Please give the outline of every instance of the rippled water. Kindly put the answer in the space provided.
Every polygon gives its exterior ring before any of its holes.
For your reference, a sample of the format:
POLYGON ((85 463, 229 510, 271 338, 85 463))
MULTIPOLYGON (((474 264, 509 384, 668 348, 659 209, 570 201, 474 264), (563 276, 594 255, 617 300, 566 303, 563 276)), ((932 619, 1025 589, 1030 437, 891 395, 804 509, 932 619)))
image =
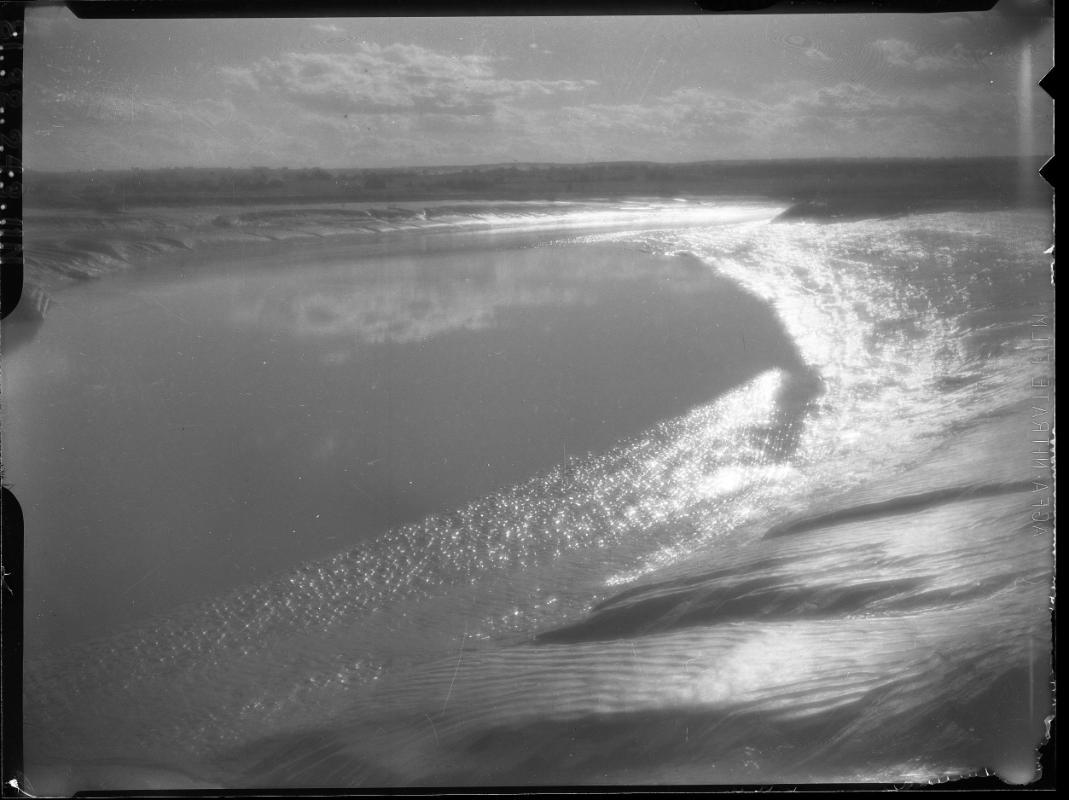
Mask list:
POLYGON ((769 368, 803 369, 796 350, 767 305, 692 259, 656 257, 618 246, 475 248, 456 252, 275 265, 239 265, 180 281, 167 274, 137 274, 64 295, 31 347, 13 358, 11 420, 21 436, 10 447, 10 468, 35 537, 30 559, 49 570, 31 585, 29 611, 41 641, 54 649, 109 632, 150 615, 381 535, 389 529, 449 511, 562 465, 566 472, 667 420, 716 398, 769 368))
MULTIPOLYGON (((342 482, 319 498, 293 486, 290 473, 308 462, 300 446, 337 466, 340 453, 376 445, 416 483, 436 484, 407 517, 382 517, 380 532, 339 553, 173 613, 166 619, 35 662, 27 689, 28 752, 42 779, 58 780, 56 764, 90 764, 81 784, 114 783, 118 761, 179 784, 191 776, 228 786, 666 781, 932 780, 989 767, 1025 780, 1048 708, 1050 532, 1033 521, 1032 502, 1050 485, 1030 429, 1049 419, 1032 386, 1051 373, 1035 333, 1050 313, 1045 216, 1037 212, 948 213, 851 223, 733 221, 540 237, 541 248, 351 264, 296 277, 292 271, 232 274, 204 280, 214 300, 180 301, 199 288, 182 283, 115 289, 117 305, 158 303, 162 348, 177 348, 171 319, 191 312, 224 321, 242 359, 222 357, 189 338, 217 393, 251 397, 229 424, 204 436, 202 448, 223 437, 230 452, 198 477, 194 458, 178 459, 194 481, 234 481, 258 453, 287 452, 264 496, 289 495, 301 514, 321 504, 350 519, 342 482), (360 438, 353 410, 375 379, 394 388, 379 412, 400 415, 409 450, 370 423, 361 444, 329 443, 323 432, 360 438), (301 429, 301 388, 314 383, 318 420, 301 429), (245 363, 280 357, 291 367, 261 374, 245 363)), ((286 511, 233 511, 234 547, 291 524, 286 511)), ((154 359, 128 357, 125 370, 150 387, 154 359)), ((197 333, 211 328, 198 316, 184 321, 197 333)))

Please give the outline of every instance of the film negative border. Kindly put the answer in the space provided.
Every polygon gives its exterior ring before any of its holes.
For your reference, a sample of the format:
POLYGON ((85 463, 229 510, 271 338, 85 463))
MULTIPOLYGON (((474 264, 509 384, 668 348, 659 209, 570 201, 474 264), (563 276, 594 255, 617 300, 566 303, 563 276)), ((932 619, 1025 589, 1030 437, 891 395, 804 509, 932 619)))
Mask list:
MULTIPOLYGON (((5 317, 16 307, 22 294, 23 275, 22 228, 22 106, 24 25, 22 4, 4 3, 0 5, 0 316, 5 317)), ((23 552, 23 516, 15 496, 5 485, 0 491, 0 662, 0 739, 0 769, 4 780, 3 792, 5 796, 18 789, 12 782, 22 769, 23 552)), ((4 463, 0 454, 0 478, 4 463)))
MULTIPOLYGON (((136 17, 278 17, 357 16, 574 15, 591 14, 784 13, 946 12, 990 10, 996 0, 899 0, 895 2, 812 0, 773 2, 766 0, 547 0, 540 2, 497 4, 484 0, 407 0, 390 4, 320 0, 302 5, 279 1, 218 3, 211 0, 77 0, 67 5, 77 16, 96 19, 136 17)), ((0 177, 0 248, 2 316, 8 316, 18 303, 23 289, 22 214, 22 72, 24 3, 0 4, 0 150, 3 168, 0 177)), ((0 524, 3 528, 0 641, 3 649, 2 700, 2 766, 5 796, 21 794, 16 779, 21 770, 22 574, 23 528, 21 511, 13 494, 4 487, 0 504, 0 524)), ((1052 720, 1051 739, 1042 749, 1043 779, 1029 789, 1051 788, 1056 783, 1055 724, 1052 720)), ((957 781, 952 789, 1007 788, 994 776, 957 781)), ((1053 153, 1039 172, 1052 187, 1056 186, 1055 157, 1053 153)), ((1054 99, 1053 68, 1038 84, 1054 99)), ((317 794, 352 794, 348 792, 317 792, 317 794)), ((816 785, 802 788, 807 791, 822 789, 816 785)), ((115 796, 113 791, 95 796, 115 796)))

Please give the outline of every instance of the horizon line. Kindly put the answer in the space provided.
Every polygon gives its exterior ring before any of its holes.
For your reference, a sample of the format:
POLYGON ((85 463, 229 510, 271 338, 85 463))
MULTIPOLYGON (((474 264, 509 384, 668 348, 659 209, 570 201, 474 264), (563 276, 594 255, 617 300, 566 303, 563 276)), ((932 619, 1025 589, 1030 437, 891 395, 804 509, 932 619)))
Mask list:
POLYGON ((503 168, 527 166, 542 167, 569 167, 627 165, 685 166, 693 165, 774 163, 812 163, 816 162, 843 163, 892 161, 926 162, 1013 160, 1019 161, 1049 159, 1050 155, 1035 153, 1026 155, 1014 154, 918 156, 905 155, 895 156, 818 156, 735 158, 676 161, 638 160, 631 159, 583 161, 519 161, 380 166, 365 166, 283 165, 271 166, 260 164, 226 166, 189 164, 185 165, 106 167, 74 169, 46 169, 22 166, 22 175, 33 173, 58 175, 140 171, 147 172, 173 170, 304 170, 384 172, 390 171, 490 168, 503 168))

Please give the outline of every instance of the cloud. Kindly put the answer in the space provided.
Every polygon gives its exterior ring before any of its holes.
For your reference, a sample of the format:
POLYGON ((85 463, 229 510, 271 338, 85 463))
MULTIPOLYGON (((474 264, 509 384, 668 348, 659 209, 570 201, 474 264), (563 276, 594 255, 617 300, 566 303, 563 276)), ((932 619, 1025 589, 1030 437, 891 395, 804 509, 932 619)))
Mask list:
POLYGON ((661 143, 701 140, 709 143, 712 136, 721 141, 742 139, 749 135, 751 128, 770 112, 764 104, 751 100, 690 87, 677 90, 642 104, 593 104, 565 106, 553 115, 556 125, 573 137, 612 137, 626 139, 640 137, 647 142, 653 137, 661 143))
POLYGON ((345 30, 337 25, 332 23, 314 23, 309 26, 309 28, 316 33, 327 35, 338 36, 345 34, 345 30))
POLYGON ((902 92, 878 91, 859 83, 842 83, 798 93, 770 107, 772 112, 766 120, 766 142, 784 137, 803 144, 805 149, 818 154, 859 155, 869 156, 884 153, 921 156, 956 155, 979 155, 1009 151, 1014 146, 1016 131, 1014 122, 1015 97, 992 90, 987 84, 970 87, 952 84, 902 92))
POLYGON ((921 72, 939 72, 969 68, 977 65, 982 54, 972 52, 959 42, 939 53, 922 53, 911 43, 898 39, 881 39, 872 43, 872 47, 882 54, 887 64, 894 67, 921 72))
POLYGON ((37 168, 76 168, 88 163, 105 167, 242 164, 250 157, 270 163, 276 153, 300 151, 300 135, 283 125, 261 125, 227 98, 179 98, 156 92, 111 86, 103 89, 58 91, 38 94, 26 112, 27 129, 34 131, 23 149, 27 164, 37 168))
POLYGON ((721 158, 751 158, 782 153, 786 145, 795 151, 815 154, 852 156, 896 152, 907 154, 931 154, 951 140, 982 148, 1002 134, 991 126, 999 111, 988 107, 990 98, 952 92, 918 91, 907 93, 881 92, 859 83, 843 82, 829 86, 789 85, 746 97, 694 87, 682 88, 640 104, 599 104, 569 105, 552 111, 524 112, 522 122, 511 125, 515 142, 524 136, 560 143, 559 159, 603 158, 645 159, 650 157, 650 142, 656 142, 660 159, 698 160, 721 158))
POLYGON ((692 87, 677 90, 642 105, 591 105, 566 107, 551 117, 531 118, 525 125, 530 132, 556 128, 576 154, 586 147, 607 147, 615 157, 648 158, 650 140, 658 143, 659 151, 680 159, 760 156, 781 153, 788 144, 794 151, 818 155, 869 156, 892 152, 904 155, 935 155, 949 151, 967 155, 1003 150, 1013 141, 1014 128, 1006 123, 1015 98, 998 94, 985 85, 968 89, 955 85, 900 91, 881 91, 855 81, 817 87, 800 83, 772 87, 749 98, 692 87))
POLYGON ((167 127, 196 125, 214 130, 218 125, 234 117, 236 110, 233 104, 227 100, 203 99, 182 102, 164 96, 122 92, 115 90, 93 90, 89 91, 59 91, 44 101, 51 111, 49 115, 53 121, 62 120, 103 124, 114 123, 136 124, 151 127, 167 127))
POLYGON ((937 110, 915 96, 891 95, 879 92, 858 83, 841 83, 830 87, 823 87, 796 96, 786 103, 782 111, 788 111, 796 116, 818 116, 827 118, 842 117, 876 117, 899 116, 907 114, 926 114, 937 110))
MULTIPOLYGON (((480 163, 500 161, 680 160, 834 153, 843 155, 914 154, 1016 150, 1020 51, 1002 46, 990 20, 935 15, 931 27, 896 25, 872 35, 872 27, 816 39, 795 32, 782 40, 789 54, 747 71, 714 67, 715 60, 652 49, 606 55, 586 45, 578 55, 569 36, 518 26, 501 42, 484 33, 466 38, 390 30, 376 41, 377 30, 331 20, 301 22, 302 45, 290 37, 214 52, 194 72, 180 68, 187 56, 174 53, 171 62, 113 57, 111 71, 95 72, 91 65, 123 50, 92 38, 84 47, 73 34, 51 45, 83 54, 73 64, 46 50, 28 67, 27 126, 36 133, 25 152, 41 164, 85 165, 258 164, 340 167, 480 163)), ((62 26, 72 18, 65 10, 40 16, 62 26)))
POLYGON ((344 345, 389 342, 421 342, 460 330, 482 330, 498 324, 498 313, 506 308, 543 306, 592 305, 596 302, 598 283, 587 274, 571 275, 564 285, 548 285, 533 279, 528 270, 502 270, 490 255, 472 254, 471 279, 446 285, 435 279, 422 277, 402 265, 395 276, 367 282, 351 289, 325 291, 307 286, 307 281, 295 280, 284 301, 276 302, 262 296, 246 296, 230 311, 231 321, 237 325, 284 332, 300 338, 335 339, 337 345, 329 355, 329 363, 346 363, 353 352, 344 345))
POLYGON ((802 52, 808 58, 815 61, 827 63, 833 61, 832 57, 828 56, 825 52, 813 46, 810 46, 802 52))
POLYGON ((896 39, 885 39, 875 41, 872 46, 883 54, 887 63, 898 67, 910 67, 918 56, 916 48, 910 43, 896 39))
POLYGON ((223 78, 235 89, 285 99, 309 111, 331 115, 422 112, 465 114, 489 113, 497 103, 554 97, 562 93, 576 93, 594 85, 594 81, 513 79, 497 76, 491 58, 481 55, 454 56, 413 45, 359 43, 353 53, 288 53, 276 58, 263 58, 246 67, 227 67, 222 69, 223 78))

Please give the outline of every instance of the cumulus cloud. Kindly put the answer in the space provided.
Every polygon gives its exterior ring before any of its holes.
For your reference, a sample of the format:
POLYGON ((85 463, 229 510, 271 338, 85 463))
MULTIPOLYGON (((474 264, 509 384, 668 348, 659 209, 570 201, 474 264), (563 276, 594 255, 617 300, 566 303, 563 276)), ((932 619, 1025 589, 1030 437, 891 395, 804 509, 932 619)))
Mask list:
MULTIPOLYGON (((136 73, 129 58, 114 58, 109 71, 89 67, 120 47, 81 47, 73 29, 52 44, 83 53, 75 65, 39 56, 27 66, 28 156, 51 165, 61 153, 64 165, 281 164, 328 167, 480 163, 502 161, 690 160, 833 153, 838 155, 909 154, 1016 151, 1020 50, 1008 49, 987 18, 935 15, 928 26, 870 27, 839 35, 829 29, 819 41, 797 32, 775 40, 789 49, 784 58, 754 61, 754 76, 708 54, 670 54, 655 36, 658 49, 603 52, 551 28, 530 33, 520 26, 501 41, 483 33, 465 38, 433 32, 398 42, 396 31, 374 41, 375 30, 327 20, 300 23, 301 43, 288 36, 281 52, 258 40, 205 59, 200 70, 186 70, 187 55, 174 53, 165 68, 154 53, 136 73)), ((65 11, 41 16, 62 26, 71 15, 65 11)))
POLYGON ((276 58, 263 58, 246 67, 224 67, 221 74, 233 87, 286 99, 308 110, 329 114, 365 114, 415 112, 471 114, 488 113, 498 103, 578 92, 594 85, 594 81, 511 79, 498 76, 490 57, 473 54, 456 56, 430 50, 416 45, 359 43, 351 53, 288 53, 276 58))

